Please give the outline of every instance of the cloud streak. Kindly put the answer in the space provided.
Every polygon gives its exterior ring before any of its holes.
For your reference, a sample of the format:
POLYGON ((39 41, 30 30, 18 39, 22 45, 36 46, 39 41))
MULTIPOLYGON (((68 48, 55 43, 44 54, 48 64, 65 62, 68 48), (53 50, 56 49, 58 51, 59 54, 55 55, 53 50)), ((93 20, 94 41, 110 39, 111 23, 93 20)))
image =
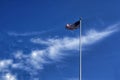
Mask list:
MULTIPOLYGON (((42 58, 45 57, 49 58, 51 60, 56 61, 62 58, 66 55, 70 55, 68 54, 63 51, 75 50, 79 50, 79 43, 80 45, 79 41, 79 37, 65 37, 63 38, 55 38, 43 40, 40 38, 33 38, 30 40, 32 43, 39 44, 43 44, 47 46, 47 48, 43 50, 38 50, 33 52, 36 52, 33 54, 37 56, 36 59, 39 55, 40 58, 42 55, 42 58)), ((82 35, 81 39, 82 47, 86 47, 87 46, 95 43, 109 36, 118 31, 118 24, 114 24, 116 25, 111 26, 106 29, 102 31, 97 31, 92 29, 88 31, 85 35, 82 35)))
MULTIPOLYGON (((77 37, 69 37, 59 38, 55 38, 44 40, 43 40, 40 38, 32 38, 30 41, 33 43, 38 44, 42 44, 50 46, 55 46, 56 45, 60 48, 58 49, 63 49, 61 48, 66 49, 78 49, 75 47, 78 47, 79 43, 79 36, 77 37), (60 47, 61 46, 63 47, 60 47)), ((87 31, 85 35, 82 35, 81 39, 82 43, 81 41, 83 48, 86 44, 86 46, 92 44, 105 38, 106 37, 107 37, 112 34, 118 31, 119 31, 119 26, 118 28, 119 24, 115 24, 115 25, 110 26, 106 29, 102 31, 97 31, 93 29, 92 29, 88 31, 87 31)))
POLYGON ((46 31, 34 32, 30 32, 20 33, 12 32, 8 32, 8 35, 13 36, 25 36, 23 37, 28 36, 34 36, 43 34, 53 31, 55 29, 50 29, 46 31))
MULTIPOLYGON (((32 42, 32 43, 41 45, 42 44, 47 46, 46 48, 41 50, 42 49, 34 50, 28 55, 26 55, 20 54, 23 56, 27 56, 27 59, 29 59, 27 63, 31 63, 30 64, 32 63, 33 66, 37 66, 34 68, 39 69, 43 69, 43 65, 42 67, 43 64, 47 64, 51 62, 52 61, 58 61, 64 57, 65 56, 70 54, 65 53, 65 51, 74 50, 79 50, 79 37, 66 37, 62 38, 55 38, 43 40, 40 38, 33 38, 29 40, 32 42)), ((112 26, 111 26, 108 28, 102 31, 98 31, 94 30, 93 29, 88 31, 86 34, 81 37, 82 45, 83 47, 89 45, 90 45, 103 39, 118 31, 117 27, 114 25, 112 26)))
MULTIPOLYGON (((30 39, 30 42, 33 44, 45 45, 45 48, 43 49, 32 50, 29 54, 25 54, 21 51, 19 51, 15 52, 14 56, 13 54, 14 60, 12 59, 0 60, 0 72, 2 72, 7 71, 5 72, 10 73, 10 66, 13 69, 17 69, 24 70, 30 73, 31 77, 33 75, 37 75, 37 72, 40 72, 38 71, 44 69, 44 65, 47 64, 51 64, 53 62, 57 62, 61 60, 66 56, 69 55, 66 51, 75 50, 75 51, 79 51, 79 36, 77 37, 72 37, 56 38, 52 38, 44 39, 44 40, 39 37, 38 38, 34 38, 30 39)), ((116 24, 112 26, 111 26, 106 29, 101 31, 97 31, 93 29, 89 30, 84 36, 83 34, 81 38, 82 44, 82 46, 83 48, 89 45, 91 45, 109 36, 118 31, 119 31, 118 26, 120 25, 116 24)), ((11 77, 14 79, 5 79, 8 80, 17 80, 13 78, 15 78, 15 76, 11 77)), ((25 36, 27 36, 26 34, 25 36)), ((7 77, 7 74, 6 75, 7 77)), ((10 77, 10 74, 9 75, 10 77)))

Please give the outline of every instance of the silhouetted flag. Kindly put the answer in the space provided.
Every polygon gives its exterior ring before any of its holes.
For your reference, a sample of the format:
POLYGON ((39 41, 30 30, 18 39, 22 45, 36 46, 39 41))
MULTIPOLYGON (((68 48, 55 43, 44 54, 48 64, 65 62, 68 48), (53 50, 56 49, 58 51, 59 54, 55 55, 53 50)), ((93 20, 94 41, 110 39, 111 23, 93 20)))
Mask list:
POLYGON ((76 21, 75 23, 71 24, 67 24, 66 27, 68 30, 74 30, 80 27, 80 21, 76 21))

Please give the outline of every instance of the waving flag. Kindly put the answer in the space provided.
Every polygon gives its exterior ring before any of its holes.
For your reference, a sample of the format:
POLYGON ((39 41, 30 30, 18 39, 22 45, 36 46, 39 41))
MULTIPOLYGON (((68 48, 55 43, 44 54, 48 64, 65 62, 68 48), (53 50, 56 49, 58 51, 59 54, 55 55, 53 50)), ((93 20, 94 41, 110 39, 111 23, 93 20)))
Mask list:
POLYGON ((76 21, 75 23, 71 24, 67 24, 66 27, 68 30, 74 30, 80 27, 80 21, 76 21))

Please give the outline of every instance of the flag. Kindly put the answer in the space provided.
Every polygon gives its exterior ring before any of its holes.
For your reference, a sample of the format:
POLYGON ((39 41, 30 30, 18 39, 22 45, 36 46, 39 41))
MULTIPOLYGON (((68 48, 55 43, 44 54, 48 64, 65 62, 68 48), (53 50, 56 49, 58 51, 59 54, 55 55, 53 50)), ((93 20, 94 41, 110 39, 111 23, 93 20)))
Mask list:
POLYGON ((66 27, 68 30, 74 30, 80 27, 80 21, 76 21, 75 23, 71 24, 67 24, 66 27))

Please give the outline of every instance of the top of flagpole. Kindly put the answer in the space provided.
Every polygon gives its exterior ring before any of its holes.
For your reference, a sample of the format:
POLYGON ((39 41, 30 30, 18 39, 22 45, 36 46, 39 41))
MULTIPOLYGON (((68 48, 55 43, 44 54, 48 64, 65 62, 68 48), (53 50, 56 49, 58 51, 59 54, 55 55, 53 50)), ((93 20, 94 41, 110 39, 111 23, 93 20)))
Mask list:
POLYGON ((80 17, 80 20, 82 20, 82 17, 80 17))

